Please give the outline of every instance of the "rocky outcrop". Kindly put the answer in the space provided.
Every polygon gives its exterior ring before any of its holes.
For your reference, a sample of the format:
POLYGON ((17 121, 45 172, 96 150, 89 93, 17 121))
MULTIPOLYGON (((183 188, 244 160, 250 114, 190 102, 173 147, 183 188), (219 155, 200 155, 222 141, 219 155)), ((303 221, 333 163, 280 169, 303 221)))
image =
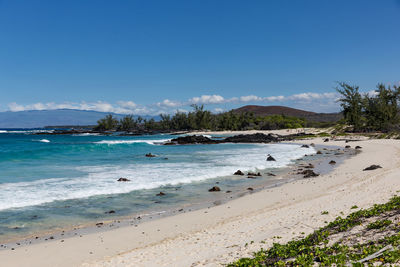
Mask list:
POLYGON ((237 135, 233 136, 223 139, 222 142, 227 143, 225 142, 234 143, 267 143, 276 142, 280 141, 277 135, 274 135, 270 134, 266 135, 261 133, 255 133, 257 134, 237 135))
POLYGON ((171 140, 171 142, 164 144, 166 145, 170 145, 177 144, 181 145, 190 144, 216 144, 220 142, 201 135, 187 135, 189 136, 179 137, 171 140))
POLYGON ((328 163, 332 165, 336 164, 336 161, 332 160, 328 163))
POLYGON ((124 178, 122 177, 117 180, 119 182, 126 182, 131 181, 127 178, 124 178))
POLYGON ((159 193, 155 195, 157 196, 162 196, 167 195, 163 192, 159 192, 159 193))
POLYGON ((251 176, 261 176, 261 174, 259 171, 258 173, 248 172, 248 174, 246 175, 251 176))
POLYGON ((155 157, 157 156, 151 153, 147 153, 145 156, 150 158, 155 157))
POLYGON ((316 177, 320 175, 316 173, 312 170, 308 169, 306 170, 305 170, 299 173, 300 174, 304 175, 303 177, 305 178, 316 177))
POLYGON ((268 155, 266 160, 269 161, 276 161, 276 159, 269 154, 268 155))

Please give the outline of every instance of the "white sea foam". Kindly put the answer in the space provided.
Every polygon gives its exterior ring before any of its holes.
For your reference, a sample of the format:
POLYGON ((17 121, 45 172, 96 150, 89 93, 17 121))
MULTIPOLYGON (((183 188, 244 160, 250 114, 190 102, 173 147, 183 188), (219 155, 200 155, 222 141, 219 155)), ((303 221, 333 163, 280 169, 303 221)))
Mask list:
POLYGON ((101 134, 98 133, 83 133, 79 134, 73 134, 73 136, 97 136, 101 134))
POLYGON ((166 139, 152 140, 148 140, 142 139, 144 140, 103 140, 96 142, 93 143, 98 144, 105 144, 110 145, 125 144, 144 143, 146 143, 152 145, 158 145, 163 144, 171 140, 172 139, 166 139))
POLYGON ((4 130, 0 130, 0 133, 8 133, 8 131, 4 130))
POLYGON ((316 153, 313 148, 302 148, 298 145, 280 144, 260 144, 250 148, 246 145, 241 148, 208 150, 195 152, 190 155, 191 160, 175 162, 171 161, 156 162, 150 161, 139 164, 112 165, 106 166, 87 166, 76 168, 80 171, 87 174, 77 178, 59 178, 38 180, 31 182, 8 183, 0 184, 0 210, 37 205, 54 201, 82 198, 99 195, 126 193, 136 190, 151 189, 166 185, 174 185, 182 183, 187 183, 231 175, 237 170, 248 171, 257 171, 261 169, 286 166, 296 159, 300 158, 306 154, 316 153), (123 183, 115 181, 120 177, 127 177, 132 181, 123 183), (266 154, 271 154, 277 161, 266 161, 266 154))
MULTIPOLYGON (((41 133, 52 133, 55 131, 53 130, 9 130, 2 133, 15 133, 24 134, 41 133)), ((1 130, 0 132, 1 134, 1 130)))
POLYGON ((46 143, 50 143, 50 140, 46 139, 40 139, 42 140, 38 140, 38 142, 46 143))

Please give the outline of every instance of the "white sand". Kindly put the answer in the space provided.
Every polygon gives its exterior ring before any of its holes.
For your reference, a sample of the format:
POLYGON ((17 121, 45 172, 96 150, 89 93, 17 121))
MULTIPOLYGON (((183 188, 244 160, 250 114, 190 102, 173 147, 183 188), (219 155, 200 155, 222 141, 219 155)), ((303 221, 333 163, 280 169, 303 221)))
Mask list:
MULTIPOLYGON (((64 243, 58 240, 17 248, 13 251, 0 251, 0 265, 9 266, 202 266, 219 266, 240 257, 249 256, 262 247, 267 248, 274 242, 285 242, 301 235, 310 233, 319 227, 325 225, 324 221, 331 221, 343 211, 345 215, 355 210, 349 209, 354 205, 364 208, 376 203, 385 202, 400 189, 400 140, 370 140, 350 143, 352 147, 360 144, 363 152, 347 160, 329 174, 314 178, 304 179, 278 187, 247 195, 219 206, 160 219, 140 224, 138 227, 128 227, 66 239, 64 243), (370 164, 379 164, 384 168, 372 171, 361 171, 370 164), (329 211, 329 215, 321 215, 321 211, 329 211)), ((329 144, 345 147, 345 142, 338 141, 329 144)), ((314 144, 322 143, 322 139, 314 139, 314 144)))

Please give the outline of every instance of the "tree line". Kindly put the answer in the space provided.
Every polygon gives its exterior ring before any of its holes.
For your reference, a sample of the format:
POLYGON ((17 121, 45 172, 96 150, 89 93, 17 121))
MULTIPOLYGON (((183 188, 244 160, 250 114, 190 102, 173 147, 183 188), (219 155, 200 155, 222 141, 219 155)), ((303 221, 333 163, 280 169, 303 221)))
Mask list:
POLYGON ((336 90, 341 96, 339 100, 338 100, 342 108, 345 122, 353 127, 354 131, 391 131, 400 129, 399 107, 398 103, 400 99, 400 86, 386 86, 382 84, 378 84, 372 94, 365 93, 361 94, 358 86, 352 86, 343 82, 339 82, 336 90))
POLYGON ((301 128, 307 126, 306 119, 282 115, 256 116, 251 112, 238 113, 231 111, 218 114, 214 114, 207 110, 205 110, 203 105, 192 105, 193 111, 187 113, 178 111, 174 115, 160 114, 160 122, 153 119, 145 119, 140 116, 136 118, 132 115, 128 115, 119 120, 110 114, 99 120, 94 130, 99 131, 123 131, 127 132, 144 131, 171 131, 194 130, 249 130, 253 129, 262 130, 268 130, 294 128, 301 128))

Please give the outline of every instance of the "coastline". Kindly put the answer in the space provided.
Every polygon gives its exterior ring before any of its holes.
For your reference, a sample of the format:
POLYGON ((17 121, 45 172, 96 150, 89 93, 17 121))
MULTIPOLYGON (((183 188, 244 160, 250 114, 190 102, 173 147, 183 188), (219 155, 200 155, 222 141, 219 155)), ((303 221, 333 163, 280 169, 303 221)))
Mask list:
MULTIPOLYGON (((298 169, 303 165, 312 164, 318 174, 323 174, 331 171, 335 166, 328 164, 327 158, 334 159, 339 165, 348 157, 352 156, 358 151, 352 150, 343 150, 343 154, 337 156, 333 156, 338 147, 326 145, 313 148, 315 151, 320 150, 325 153, 318 155, 314 154, 306 155, 293 161, 285 167, 275 168, 258 169, 258 172, 262 173, 261 177, 244 175, 232 175, 210 179, 190 185, 170 186, 165 188, 166 192, 161 187, 154 190, 153 195, 157 194, 160 190, 164 191, 167 195, 176 190, 183 191, 188 191, 194 193, 190 187, 195 187, 200 195, 192 197, 190 192, 186 194, 185 202, 162 207, 156 204, 153 208, 139 212, 122 215, 107 216, 103 218, 95 219, 89 222, 74 224, 32 232, 32 234, 22 234, 6 239, 3 238, 0 243, 0 250, 7 250, 39 243, 46 242, 50 240, 61 240, 78 235, 85 235, 91 233, 106 231, 122 227, 127 227, 149 221, 181 213, 207 208, 231 201, 244 195, 279 186, 292 181, 303 178, 303 175, 298 173, 298 169), (220 186, 222 192, 216 193, 210 193, 206 191, 213 186, 220 186)), ((158 202, 165 201, 160 198, 158 202)), ((283 142, 279 144, 289 144, 283 142)))
MULTIPOLYGON (((399 146, 395 140, 371 140, 356 142, 363 147, 363 153, 348 159, 341 165, 336 167, 332 173, 315 178, 301 179, 281 186, 252 193, 217 206, 176 215, 140 224, 136 227, 119 228, 109 231, 69 238, 62 242, 56 240, 0 252, 0 256, 7 266, 78 266, 84 262, 86 266, 134 266, 165 265, 186 266, 203 264, 212 266, 229 262, 238 257, 247 256, 261 247, 266 247, 271 244, 273 236, 282 236, 274 241, 288 241, 302 232, 308 233, 318 226, 323 225, 324 220, 330 220, 341 212, 350 212, 350 206, 355 204, 362 207, 386 200, 395 192, 399 184, 393 177, 394 169, 398 164, 394 156, 398 154, 399 146), (369 173, 361 171, 369 164, 381 164, 384 168, 369 173), (321 210, 329 210, 329 216, 320 216, 321 210), (351 185, 357 193, 345 186, 351 185), (266 238, 266 243, 259 243, 266 238), (365 184, 365 188, 360 186, 365 184)), ((345 141, 338 141, 331 144, 344 147, 345 141)), ((317 144, 324 144, 320 137, 311 141, 317 144)), ((310 144, 310 140, 295 142, 310 144)))

